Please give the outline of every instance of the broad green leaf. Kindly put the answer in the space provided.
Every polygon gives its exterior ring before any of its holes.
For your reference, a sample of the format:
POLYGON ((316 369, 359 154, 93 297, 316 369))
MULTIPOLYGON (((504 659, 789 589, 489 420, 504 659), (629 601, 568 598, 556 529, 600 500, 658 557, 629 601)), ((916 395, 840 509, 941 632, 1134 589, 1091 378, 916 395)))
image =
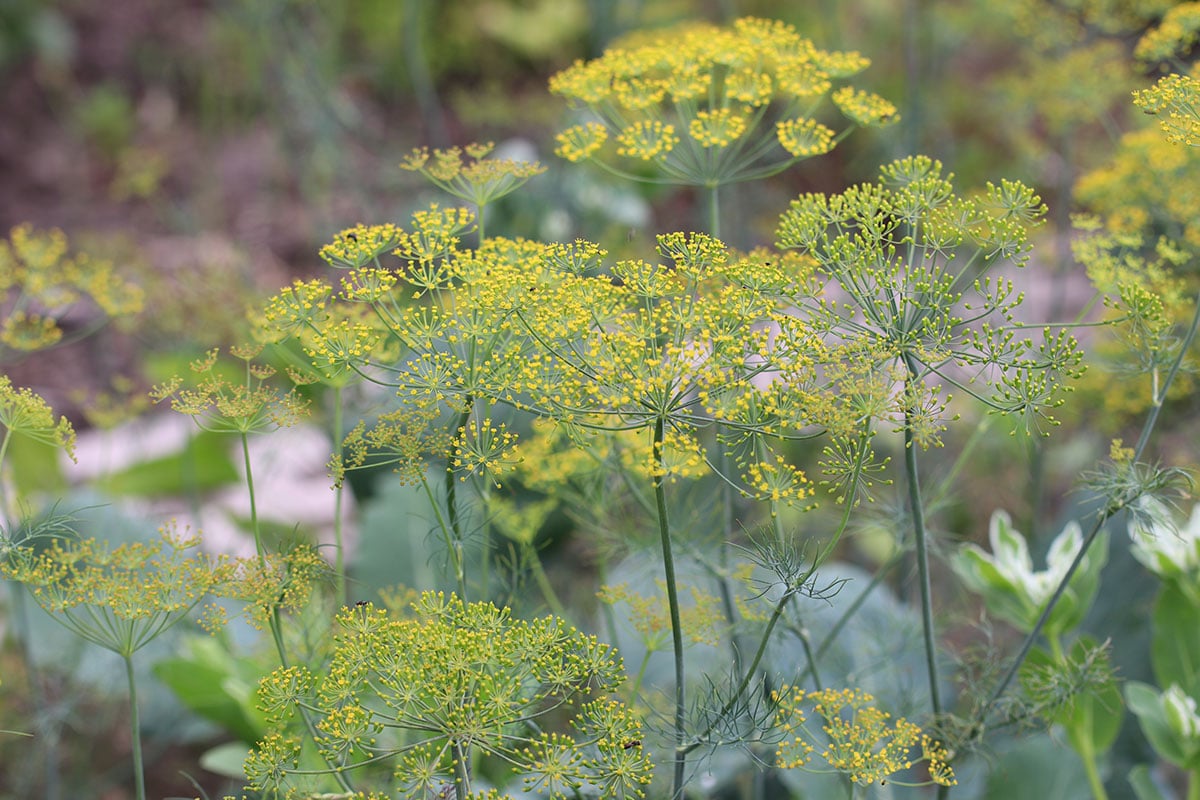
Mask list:
POLYGON ((200 758, 201 767, 213 773, 237 780, 244 780, 245 776, 243 765, 249 752, 249 747, 240 742, 230 742, 215 747, 205 752, 200 758))
POLYGON ((1138 800, 1169 800, 1162 793, 1152 777, 1149 766, 1143 764, 1134 767, 1129 774, 1128 779, 1138 800))
POLYGON ((1168 761, 1179 766, 1184 766, 1188 756, 1183 748, 1183 744, 1171 729, 1165 717, 1160 700, 1160 693, 1153 687, 1143 683, 1130 681, 1124 686, 1124 695, 1129 708, 1137 717, 1142 731, 1158 755, 1168 761))
POLYGON ((183 704, 196 713, 220 725, 243 742, 250 744, 255 743, 266 730, 254 703, 253 680, 247 681, 241 662, 231 654, 215 639, 195 637, 189 641, 187 656, 161 660, 153 666, 153 673, 173 691, 183 704))
POLYGON ((1159 687, 1167 687, 1177 683, 1187 694, 1195 697, 1200 695, 1200 611, 1174 581, 1165 582, 1154 606, 1151 652, 1153 670, 1159 687))

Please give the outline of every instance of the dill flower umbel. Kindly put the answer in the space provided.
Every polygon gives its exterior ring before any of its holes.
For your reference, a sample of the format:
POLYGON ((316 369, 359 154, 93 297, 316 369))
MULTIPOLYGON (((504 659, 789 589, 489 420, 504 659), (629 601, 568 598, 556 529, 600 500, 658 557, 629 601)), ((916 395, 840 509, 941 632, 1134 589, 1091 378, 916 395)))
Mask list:
MULTIPOLYGON (((904 718, 897 718, 877 707, 873 696, 859 689, 826 689, 809 693, 792 686, 785 686, 772 694, 776 704, 776 723, 782 735, 776 751, 780 767, 827 771, 813 765, 818 758, 834 771, 845 773, 853 782, 865 786, 879 783, 924 761, 928 771, 929 782, 950 787, 957 783, 943 746, 922 731, 920 727, 904 718), (823 740, 809 729, 807 707, 822 722, 823 740)), ((899 779, 901 785, 911 785, 899 779)))
POLYGON ((426 148, 417 148, 400 165, 403 169, 420 173, 437 186, 455 197, 475 205, 480 221, 480 239, 484 237, 483 220, 486 206, 518 189, 532 178, 545 172, 545 167, 535 161, 488 158, 494 149, 494 143, 468 145, 465 150, 455 147, 430 151, 426 148))
MULTIPOLYGON (((60 343, 66 335, 58 320, 67 308, 88 300, 106 318, 118 318, 134 314, 142 309, 144 293, 141 288, 120 278, 111 262, 94 259, 83 253, 71 254, 66 235, 60 230, 38 231, 27 224, 12 228, 8 241, 0 240, 0 364, 12 354, 30 353, 60 343)), ((78 336, 93 332, 85 329, 78 336)))
POLYGON ((396 787, 405 796, 428 796, 456 786, 459 796, 469 796, 475 776, 471 765, 481 756, 495 756, 511 766, 524 789, 552 793, 571 787, 601 798, 641 797, 652 766, 639 745, 642 727, 633 712, 610 695, 623 681, 623 668, 611 649, 554 617, 523 621, 489 603, 465 603, 453 595, 425 593, 412 605, 412 614, 400 615, 367 604, 346 608, 339 615, 332 659, 324 675, 298 667, 280 668, 262 680, 258 698, 272 728, 246 761, 246 774, 254 788, 286 790, 319 773, 297 768, 296 710, 309 709, 316 715, 315 744, 338 771, 347 773, 380 761, 393 763, 396 787))
MULTIPOLYGON (((804 158, 828 151, 849 129, 848 125, 838 133, 813 119, 834 83, 854 76, 870 64, 859 53, 822 51, 783 22, 743 17, 727 28, 698 23, 619 43, 599 58, 575 64, 551 78, 550 90, 587 109, 592 117, 559 133, 557 154, 571 161, 596 160, 610 168, 630 173, 605 159, 605 143, 612 137, 618 144, 615 154, 628 160, 653 164, 661 179, 672 183, 709 187, 770 176, 804 158)), ((830 98, 851 126, 884 126, 898 119, 894 105, 875 95, 843 86, 830 98)))

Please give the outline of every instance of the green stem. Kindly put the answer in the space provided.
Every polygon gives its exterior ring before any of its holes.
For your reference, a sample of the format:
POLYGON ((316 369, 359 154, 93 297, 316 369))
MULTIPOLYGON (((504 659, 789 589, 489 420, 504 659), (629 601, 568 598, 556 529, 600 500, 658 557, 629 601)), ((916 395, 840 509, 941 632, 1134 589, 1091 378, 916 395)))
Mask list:
MULTIPOLYGON (((464 558, 463 551, 463 538, 457 498, 457 485, 454 470, 455 454, 461 445, 470 416, 474 398, 468 397, 465 402, 465 408, 456 418, 453 425, 451 450, 447 455, 444 483, 450 532, 453 538, 453 546, 455 550, 456 570, 458 574, 459 591, 463 602, 467 602, 464 558)), ((486 595, 487 586, 482 588, 486 595)))
POLYGON ((469 797, 471 782, 467 760, 468 756, 459 743, 455 742, 451 745, 453 753, 452 757, 455 774, 455 797, 464 798, 469 797))
POLYGON ((1085 748, 1078 751, 1085 770, 1086 777, 1092 796, 1093 800, 1109 800, 1097 766, 1096 757, 1092 743, 1088 740, 1085 748))
MULTIPOLYGON (((336 607, 340 608, 347 603, 343 522, 344 485, 340 481, 335 489, 334 528, 335 550, 335 581, 336 607)), ((344 408, 344 400, 343 387, 339 385, 334 388, 334 400, 332 426, 334 463, 340 466, 343 456, 343 439, 342 432, 344 408)))
POLYGON ((1188 779, 1187 800, 1200 800, 1200 770, 1192 770, 1188 775, 1188 779))
POLYGON ((536 549, 532 543, 525 543, 521 546, 525 549, 533 576, 542 594, 544 600, 554 615, 565 619, 567 615, 566 609, 562 604, 548 578, 536 549))
POLYGON ((709 187, 708 198, 708 224, 709 234, 714 238, 720 239, 720 215, 719 192, 719 184, 709 187))
POLYGON ((137 800, 146 800, 145 780, 140 733, 140 720, 137 697, 136 681, 132 657, 128 655, 122 654, 129 688, 131 743, 136 793, 137 800))
POLYGON ((256 547, 256 551, 260 564, 266 565, 266 552, 261 533, 257 512, 256 496, 254 485, 248 442, 248 435, 245 431, 240 436, 250 507, 250 521, 256 547))
MULTIPOLYGON (((935 717, 940 715, 942 708, 939 687, 929 565, 929 551, 919 479, 919 473, 911 410, 906 409, 904 430, 905 440, 905 461, 911 517, 915 538, 923 627, 925 654, 926 658, 932 711, 935 717)), ((906 354, 907 382, 918 380, 915 359, 906 354)))
POLYGON ((1052 657, 1056 664, 1065 666, 1067 662, 1061 643, 1060 637, 1056 634, 1047 634, 1046 639, 1051 652, 1052 657))
POLYGON ((674 722, 675 744, 672 799, 679 800, 683 797, 686 755, 687 751, 684 746, 684 731, 686 707, 684 655, 680 608, 670 534, 670 529, 663 477, 665 468, 663 448, 664 438, 664 420, 660 416, 655 422, 653 444, 656 470, 653 481, 658 516, 660 537, 664 563, 664 571, 671 624, 674 661, 675 685, 675 707, 674 722))

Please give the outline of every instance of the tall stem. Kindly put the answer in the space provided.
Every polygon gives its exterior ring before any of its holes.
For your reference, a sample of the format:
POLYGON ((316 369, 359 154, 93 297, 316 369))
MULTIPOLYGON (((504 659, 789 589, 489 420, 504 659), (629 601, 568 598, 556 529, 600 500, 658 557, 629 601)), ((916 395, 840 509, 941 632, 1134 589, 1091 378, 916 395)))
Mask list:
POLYGON ((663 447, 664 439, 664 420, 660 417, 655 421, 653 447, 655 470, 653 482, 656 501, 672 636, 675 679, 675 709, 674 720, 675 746, 672 799, 677 800, 683 797, 684 774, 687 751, 684 746, 684 731, 686 707, 684 658, 680 608, 670 534, 670 529, 663 477, 665 467, 663 447))
MULTIPOLYGON (((923 626, 924 642, 932 710, 935 717, 940 715, 942 709, 938 677, 935 634, 932 606, 932 596, 929 568, 929 551, 919 479, 918 463, 911 410, 905 409, 905 463, 911 516, 915 540, 923 626)), ((915 360, 910 356, 906 356, 907 376, 905 381, 909 384, 918 379, 915 360)))
POLYGON ((266 557, 266 552, 261 533, 257 512, 256 496, 254 485, 247 433, 241 432, 240 439, 249 499, 251 527, 255 542, 257 555, 260 563, 265 565, 266 557))
MULTIPOLYGON (((462 532, 457 497, 457 483, 454 471, 455 454, 466 434, 465 427, 469 420, 474 398, 467 397, 464 409, 455 419, 452 431, 452 445, 447 457, 444 484, 450 532, 453 539, 454 557, 458 573, 459 589, 464 603, 469 600, 466 596, 465 563, 462 532)), ((482 588, 486 595, 487 586, 482 588)))
MULTIPOLYGON (((334 523, 335 555, 335 592, 336 607, 340 608, 347 603, 346 587, 343 521, 344 485, 340 480, 335 488, 334 523)), ((343 438, 342 433, 344 406, 343 387, 339 385, 334 388, 333 418, 331 423, 333 439, 333 457, 335 465, 341 465, 343 454, 343 438)))
POLYGON ((720 217, 719 194, 719 184, 709 188, 708 195, 708 233, 714 238, 720 239, 720 217))
POLYGON ((129 690, 131 742, 134 774, 137 800, 146 800, 146 796, 143 759, 140 734, 140 718, 138 706, 135 674, 131 655, 121 654, 125 667, 129 690))

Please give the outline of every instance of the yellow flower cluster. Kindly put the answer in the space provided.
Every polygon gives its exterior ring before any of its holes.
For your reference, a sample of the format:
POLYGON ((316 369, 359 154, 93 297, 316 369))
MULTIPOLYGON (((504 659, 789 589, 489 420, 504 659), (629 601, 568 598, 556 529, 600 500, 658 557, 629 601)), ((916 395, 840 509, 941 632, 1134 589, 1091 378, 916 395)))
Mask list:
POLYGON ((487 158, 494 148, 494 143, 468 145, 464 151, 457 147, 430 152, 427 148, 418 148, 400 163, 401 168, 419 173, 456 198, 474 204, 480 211, 480 217, 488 204, 516 190, 530 179, 545 172, 545 167, 537 162, 487 158))
POLYGON ((14 549, 0 565, 0 575, 24 584, 42 607, 76 635, 127 658, 189 614, 207 596, 227 586, 233 577, 234 562, 201 554, 187 555, 186 551, 198 545, 198 537, 179 534, 173 526, 165 526, 158 541, 126 543, 115 547, 94 539, 53 540, 47 549, 34 553, 31 548, 14 549))
POLYGON ((703 109, 699 110, 689 124, 689 135, 704 148, 723 148, 729 146, 743 135, 748 125, 747 114, 727 107, 713 110, 703 109))
POLYGON ((76 435, 71 423, 64 417, 55 418, 52 410, 45 400, 30 389, 15 387, 7 376, 0 374, 0 427, 4 427, 4 434, 0 449, 0 464, 10 438, 15 435, 23 436, 63 450, 73 459, 76 435))
POLYGON ((584 161, 591 158, 601 149, 608 139, 608 129, 602 124, 595 122, 589 122, 584 124, 571 126, 556 135, 556 154, 573 163, 584 161))
POLYGON ((150 397, 159 403, 170 399, 172 410, 190 416, 203 430, 244 434, 294 425, 306 409, 306 403, 293 390, 284 393, 267 383, 273 372, 272 368, 250 363, 251 352, 231 352, 245 362, 240 380, 231 380, 218 364, 219 349, 212 349, 203 358, 191 363, 191 370, 195 376, 193 385, 186 385, 183 378, 176 376, 152 389, 150 397))
POLYGON ((1169 142, 1191 146, 1200 145, 1200 82, 1192 75, 1171 74, 1161 79, 1150 89, 1135 92, 1135 103, 1147 113, 1158 116, 1162 130, 1166 133, 1169 142))
POLYGON ((903 718, 893 720, 890 714, 877 707, 873 696, 859 689, 827 689, 808 693, 796 687, 785 686, 772 694, 777 705, 776 723, 783 736, 776 750, 780 766, 786 768, 809 768, 819 747, 820 757, 833 770, 843 773, 860 786, 877 784, 894 774, 911 769, 917 762, 925 762, 932 783, 950 787, 957 783, 943 746, 921 731, 920 727, 903 718), (826 741, 824 745, 806 726, 808 704, 823 723, 822 728, 826 741), (914 757, 919 747, 920 757, 914 757))
POLYGON ((360 225, 339 232, 333 241, 323 246, 319 252, 320 257, 334 267, 353 269, 372 264, 378 265, 378 258, 397 246, 400 236, 400 230, 394 224, 370 225, 360 225))
POLYGON ((790 119, 781 121, 776 125, 777 137, 782 147, 793 156, 804 157, 819 155, 828 152, 833 148, 835 135, 833 130, 811 119, 790 119))
POLYGON ((843 87, 831 94, 831 100, 847 118, 862 126, 883 126, 898 120, 898 111, 894 104, 877 95, 848 87, 843 87))
POLYGON ((620 132, 617 137, 619 155, 646 161, 651 161, 671 151, 680 140, 673 125, 657 120, 648 120, 634 123, 620 132))
POLYGON ((455 783, 455 774, 469 769, 467 754, 497 756, 523 775, 528 787, 587 786, 589 794, 603 798, 641 797, 652 768, 641 748, 626 745, 642 740, 640 723, 630 710, 609 695, 623 681, 623 668, 608 647, 553 618, 514 620, 509 611, 487 603, 464 603, 453 595, 425 593, 413 604, 411 615, 400 616, 364 603, 341 611, 331 661, 322 676, 297 668, 278 669, 259 684, 259 702, 272 727, 247 760, 246 775, 254 788, 285 791, 312 771, 297 771, 293 712, 307 708, 316 716, 316 745, 330 762, 345 771, 384 760, 394 761, 397 789, 407 796, 427 796, 455 783))
MULTIPOLYGON (((670 623, 665 602, 666 586, 663 580, 654 581, 658 589, 658 595, 646 595, 636 592, 626 584, 603 585, 596 595, 601 602, 614 607, 623 604, 631 622, 648 651, 656 651, 667 644, 670 634, 670 623)), ((685 637, 693 643, 717 646, 728 627, 728 622, 723 615, 719 598, 704 591, 699 587, 693 585, 689 587, 692 603, 681 609, 681 622, 685 637)))
POLYGON ((1152 63, 1170 60, 1193 49, 1200 36, 1200 2, 1181 2, 1174 5, 1166 11, 1158 25, 1145 32, 1137 43, 1134 54, 1139 60, 1152 63))
POLYGON ((897 365, 903 369, 906 390, 891 394, 891 416, 921 446, 936 446, 949 413, 939 387, 948 384, 980 401, 992 413, 1017 416, 1024 431, 1040 431, 1041 424, 1058 425, 1052 414, 1081 372, 1082 355, 1075 340, 1063 330, 1046 329, 1022 338, 1013 310, 1023 301, 1008 279, 980 278, 970 289, 961 285, 959 264, 966 258, 984 269, 1005 261, 1021 266, 1029 259, 1031 229, 1039 224, 1046 208, 1030 188, 1014 181, 988 184, 983 194, 961 199, 938 161, 918 155, 883 166, 878 184, 863 184, 834 196, 811 194, 800 196, 782 218, 777 233, 778 245, 812 257, 848 297, 852 315, 827 302, 804 302, 811 329, 841 330, 873 367, 845 369, 851 407, 877 415, 878 377, 887 376, 897 365), (950 363, 986 377, 964 383, 948 374, 950 363))
MULTIPOLYGON (((654 164, 672 182, 710 187, 774 173, 799 159, 830 150, 835 135, 812 119, 822 98, 833 89, 834 81, 852 77, 870 64, 861 54, 822 51, 783 22, 743 17, 727 27, 691 24, 652 36, 633 36, 593 61, 579 62, 551 78, 551 91, 587 107, 598 118, 569 128, 558 136, 558 155, 575 162, 599 157, 611 133, 618 143, 617 155, 654 164), (772 147, 771 123, 781 119, 793 122, 779 131, 783 153, 772 147)), ((884 125, 896 120, 895 108, 881 98, 845 87, 834 94, 834 102, 853 124, 884 125)))
POLYGON ((57 321, 67 308, 89 298, 104 315, 111 318, 127 317, 141 311, 145 295, 141 288, 120 278, 111 262, 94 260, 85 254, 70 255, 67 238, 61 230, 36 231, 28 224, 13 227, 7 241, 0 240, 0 300, 8 299, 5 316, 0 321, 0 362, 5 361, 5 349, 21 353, 33 352, 59 343, 65 334, 57 321))

